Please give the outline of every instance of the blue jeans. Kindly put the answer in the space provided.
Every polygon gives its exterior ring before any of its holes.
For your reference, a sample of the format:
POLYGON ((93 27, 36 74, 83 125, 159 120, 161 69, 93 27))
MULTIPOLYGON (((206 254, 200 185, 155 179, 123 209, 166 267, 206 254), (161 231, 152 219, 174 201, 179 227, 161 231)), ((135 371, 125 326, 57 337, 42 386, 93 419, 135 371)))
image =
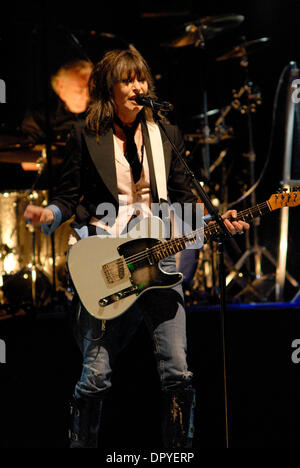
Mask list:
MULTIPOLYGON (((106 328, 101 340, 97 339, 101 334, 101 327, 102 321, 91 316, 79 302, 77 311, 80 307, 79 326, 75 328, 75 335, 83 356, 83 364, 81 376, 75 387, 75 397, 104 398, 111 385, 111 378, 116 357, 127 346, 143 319, 152 337, 154 353, 162 389, 167 391, 185 388, 191 384, 192 373, 188 370, 186 356, 187 347, 186 338, 186 323, 183 294, 181 284, 174 287, 150 290, 141 295, 134 305, 123 314, 115 319, 106 321, 106 328)), ((175 257, 170 257, 161 262, 161 267, 167 272, 176 272, 176 266, 175 257)))

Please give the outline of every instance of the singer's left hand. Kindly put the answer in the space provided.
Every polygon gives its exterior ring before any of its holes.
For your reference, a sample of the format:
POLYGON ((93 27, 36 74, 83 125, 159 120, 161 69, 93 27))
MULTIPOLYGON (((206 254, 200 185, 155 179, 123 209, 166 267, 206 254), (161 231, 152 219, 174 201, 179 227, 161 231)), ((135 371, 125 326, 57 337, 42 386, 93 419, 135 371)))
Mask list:
POLYGON ((232 220, 236 218, 237 218, 237 211, 235 210, 229 210, 224 214, 222 216, 223 220, 226 227, 231 234, 234 235, 237 233, 242 234, 244 230, 249 230, 250 226, 248 223, 241 220, 232 220))

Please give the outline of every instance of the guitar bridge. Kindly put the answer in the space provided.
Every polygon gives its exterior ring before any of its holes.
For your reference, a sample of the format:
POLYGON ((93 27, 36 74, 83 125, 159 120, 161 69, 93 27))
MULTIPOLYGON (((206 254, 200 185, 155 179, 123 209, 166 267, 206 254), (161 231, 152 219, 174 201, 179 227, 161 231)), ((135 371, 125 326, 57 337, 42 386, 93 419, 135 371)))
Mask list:
POLYGON ((102 266, 105 278, 108 284, 111 285, 121 280, 123 280, 130 277, 130 272, 124 258, 123 257, 119 257, 119 258, 102 266))
POLYGON ((126 288, 113 294, 100 299, 99 304, 102 308, 111 304, 127 297, 133 294, 138 294, 139 288, 136 286, 133 286, 126 288))

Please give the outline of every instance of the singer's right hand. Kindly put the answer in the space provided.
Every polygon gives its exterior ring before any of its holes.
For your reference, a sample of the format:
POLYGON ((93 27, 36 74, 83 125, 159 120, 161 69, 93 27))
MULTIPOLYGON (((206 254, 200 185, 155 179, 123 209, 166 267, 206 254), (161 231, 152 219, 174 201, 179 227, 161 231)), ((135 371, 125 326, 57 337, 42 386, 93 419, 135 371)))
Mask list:
POLYGON ((29 204, 25 210, 24 213, 24 218, 30 222, 30 224, 37 226, 43 224, 51 225, 54 220, 54 215, 52 211, 52 210, 38 206, 33 205, 29 204))

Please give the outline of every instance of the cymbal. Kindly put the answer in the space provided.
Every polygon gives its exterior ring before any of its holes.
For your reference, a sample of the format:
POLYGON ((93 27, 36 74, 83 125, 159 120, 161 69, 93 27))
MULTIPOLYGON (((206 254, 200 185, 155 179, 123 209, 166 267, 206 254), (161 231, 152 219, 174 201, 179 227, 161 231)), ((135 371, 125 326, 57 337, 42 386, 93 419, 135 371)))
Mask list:
POLYGON ((104 54, 107 50, 118 49, 127 49, 129 46, 129 42, 127 39, 108 31, 90 30, 73 30, 69 34, 73 40, 75 39, 79 43, 82 50, 84 50, 85 54, 89 59, 94 64, 101 60, 104 54))
POLYGON ((164 11, 154 12, 150 12, 146 11, 148 12, 142 12, 141 14, 141 18, 147 18, 145 19, 152 18, 162 18, 177 17, 181 17, 186 16, 186 17, 190 16, 190 11, 164 11))
POLYGON ((192 116, 192 120, 201 119, 202 119, 206 116, 205 115, 209 117, 216 114, 220 112, 220 110, 218 109, 213 109, 209 111, 208 112, 199 114, 192 116))
POLYGON ((28 146, 29 143, 27 138, 16 133, 17 134, 9 133, 0 133, 0 149, 7 146, 12 146, 17 147, 24 146, 28 146))
POLYGON ((220 56, 215 60, 217 61, 221 61, 231 59, 244 57, 250 54, 255 52, 258 48, 259 49, 267 43, 270 39, 267 37, 263 37, 258 39, 242 43, 238 45, 231 50, 220 56))
POLYGON ((212 133, 206 137, 203 134, 199 133, 193 133, 191 134, 185 134, 184 136, 184 140, 188 142, 194 142, 202 144, 213 144, 211 145, 217 144, 226 139, 228 139, 233 138, 233 134, 225 133, 221 135, 216 134, 212 133))
POLYGON ((40 152, 39 152, 32 150, 20 148, 15 148, 13 149, 8 149, 4 150, 0 149, 0 162, 9 163, 15 163, 19 164, 23 162, 35 162, 40 156, 40 152))
POLYGON ((184 47, 190 45, 198 46, 201 42, 203 40, 211 39, 220 34, 226 30, 236 27, 245 19, 243 15, 228 14, 226 15, 208 16, 204 18, 197 19, 193 22, 185 23, 181 28, 180 36, 169 42, 161 44, 162 46, 175 47, 184 47))
POLYGON ((199 133, 192 133, 190 134, 185 134, 184 136, 184 140, 188 142, 195 142, 203 144, 205 143, 210 144, 214 144, 218 143, 218 139, 216 135, 212 134, 206 137, 203 134, 199 133))
MULTIPOLYGON (((17 144, 4 147, 0 147, 0 162, 7 163, 12 163, 16 164, 36 162, 42 155, 43 150, 45 147, 45 145, 34 145, 36 146, 21 145, 17 143, 17 144)), ((53 154, 51 154, 51 159, 54 165, 60 163, 63 159, 63 155, 59 151, 56 145, 52 144, 51 147, 53 154)))
POLYGON ((208 16, 195 21, 195 24, 205 25, 206 27, 207 28, 212 27, 223 30, 228 29, 230 29, 236 27, 243 22, 245 18, 243 15, 233 14, 224 14, 222 15, 208 16))

